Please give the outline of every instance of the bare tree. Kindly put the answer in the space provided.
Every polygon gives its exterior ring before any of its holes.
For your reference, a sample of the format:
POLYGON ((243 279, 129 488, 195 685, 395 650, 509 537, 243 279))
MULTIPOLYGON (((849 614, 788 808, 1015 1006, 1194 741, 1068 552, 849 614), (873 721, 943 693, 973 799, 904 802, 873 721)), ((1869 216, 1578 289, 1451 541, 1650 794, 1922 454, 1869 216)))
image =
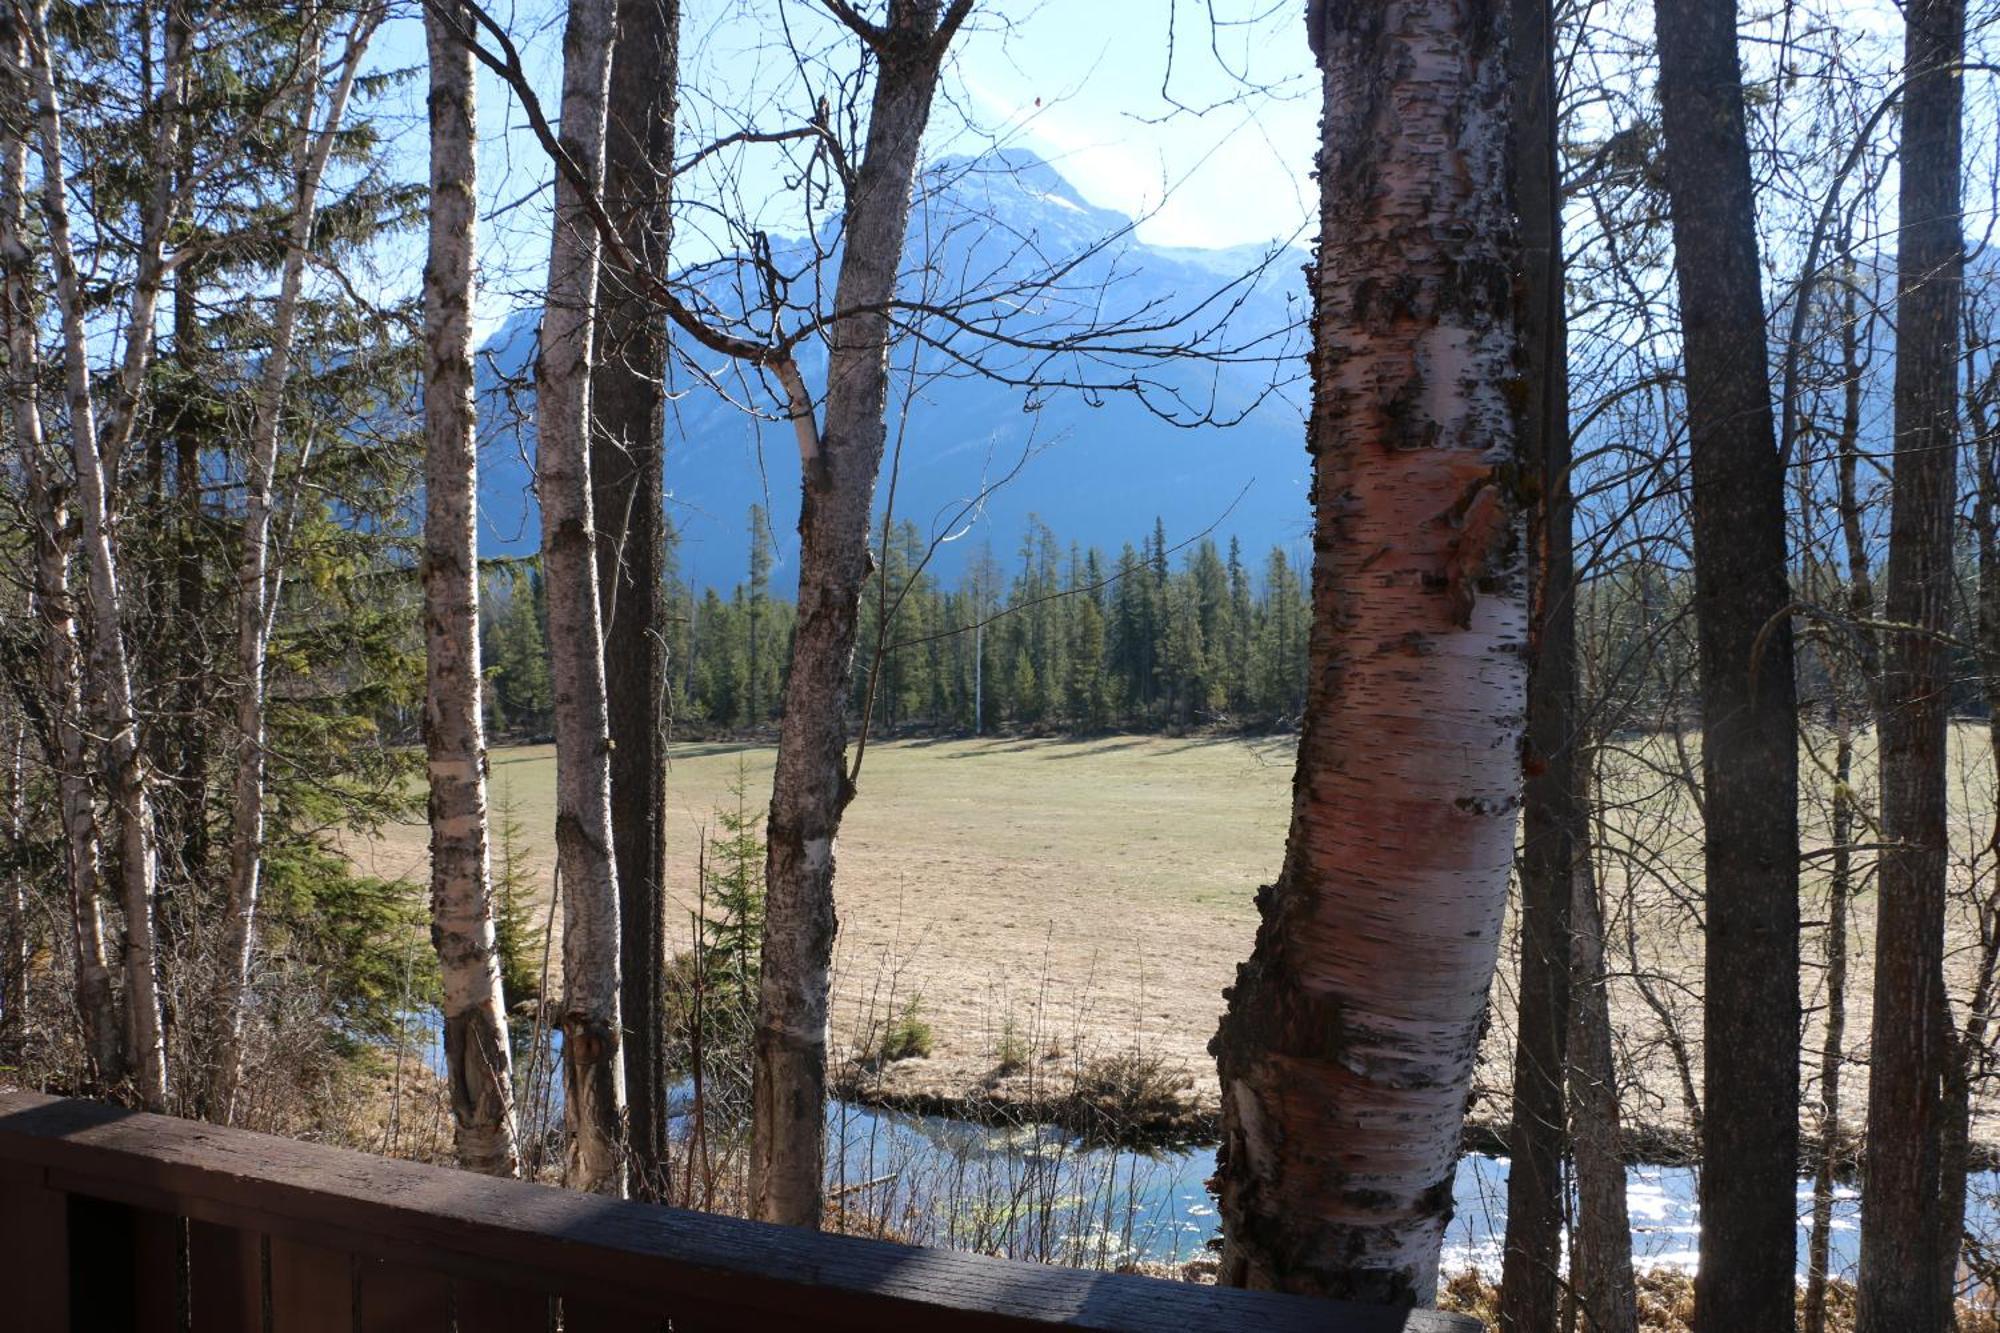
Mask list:
POLYGON ((1309 432, 1316 510, 1310 685, 1284 867, 1277 883, 1259 894, 1260 928, 1214 1043, 1224 1096, 1217 1182, 1224 1227, 1221 1281, 1405 1305, 1432 1299, 1474 1056, 1498 949, 1518 805, 1527 626, 1526 574, 1518 495, 1521 405, 1514 213, 1510 196, 1508 18, 1443 2, 1385 8, 1315 3, 1307 21, 1323 77, 1321 254, 1314 270, 1314 400, 1309 432))
POLYGON ((1503 1328, 1524 1333, 1556 1327, 1559 1307, 1565 1133, 1564 1062, 1570 1003, 1572 894, 1583 843, 1574 746, 1577 711, 1575 619, 1566 328, 1553 9, 1547 0, 1514 0, 1510 51, 1513 158, 1525 293, 1521 317, 1523 364, 1532 406, 1523 427, 1521 452, 1531 498, 1527 508, 1530 628, 1520 881, 1518 1003, 1500 1321, 1503 1328))
MULTIPOLYGON (((632 1187, 645 1198, 662 1196, 666 1155, 667 1021, 664 1009, 665 885, 666 582, 663 480, 667 357, 667 315, 645 287, 609 266, 600 284, 596 356, 591 371, 591 469, 605 649, 614 851, 620 896, 623 1045, 632 1187)), ((608 115, 604 199, 628 253, 643 264, 654 285, 667 281, 671 224, 668 196, 674 148, 679 0, 620 0, 608 115)))
POLYGON ((1857 1311, 1861 1333, 1949 1326, 1954 1275, 1946 1266, 1961 1219, 1940 1208, 1947 1069, 1954 1059, 1943 971, 1949 844, 1947 756, 1954 514, 1957 494, 1957 372, 1962 306, 1961 139, 1965 15, 1962 0, 1913 0, 1907 7, 1899 198, 1893 482, 1884 611, 1891 626, 1883 651, 1880 737, 1882 854, 1879 862, 1871 1068, 1857 1311))
POLYGON ((918 152, 945 51, 971 8, 971 0, 890 0, 884 23, 870 23, 841 0, 827 0, 828 8, 854 29, 878 63, 865 147, 847 197, 845 248, 835 291, 823 419, 804 462, 796 623, 768 824, 767 897, 755 1045, 751 1179, 754 1214, 765 1220, 817 1228, 823 1205, 827 1005, 834 933, 834 841, 854 788, 845 767, 846 718, 861 592, 872 569, 868 541, 875 489, 885 450, 889 311, 902 259, 918 152))
POLYGON ((585 209, 602 176, 614 29, 614 0, 576 0, 569 8, 565 33, 559 150, 573 169, 557 172, 552 245, 537 371, 537 475, 554 687, 557 770, 556 853, 564 909, 562 1009, 565 1113, 571 1139, 565 1177, 573 1187, 618 1196, 625 1191, 619 899, 610 810, 610 761, 602 628, 590 464, 590 372, 602 245, 595 220, 585 209))
POLYGON ((262 864, 264 823, 266 666, 271 628, 283 569, 272 557, 272 524, 277 505, 277 477, 287 390, 322 180, 370 40, 387 12, 381 5, 368 5, 355 12, 323 116, 317 75, 324 36, 322 15, 307 16, 295 119, 290 129, 294 187, 269 344, 254 393, 253 422, 244 471, 245 505, 236 573, 236 765, 232 789, 232 831, 219 982, 213 1006, 219 1026, 207 1093, 207 1113, 221 1123, 229 1123, 242 1070, 242 1046, 262 864))
POLYGON ((1696 1316, 1703 1332, 1791 1327, 1794 1296, 1799 1022, 1797 740, 1786 551, 1784 472, 1774 431, 1734 0, 1657 6, 1661 100, 1684 349, 1703 730, 1701 755, 1706 887, 1702 1213, 1696 1316))
MULTIPOLYGON (((1591 847, 1579 846, 1573 867, 1571 917, 1573 975, 1567 1046, 1570 1135, 1575 1166, 1577 1205, 1571 1240, 1570 1284, 1581 1327, 1592 1333, 1639 1333, 1621 1117, 1612 1040, 1605 948, 1605 921, 1591 847)), ((1571 742, 1580 781, 1586 771, 1573 734, 1571 742)), ((1576 805, 1589 808, 1580 788, 1576 805)))
POLYGON ((166 1109, 168 1073, 159 994, 154 926, 156 867, 152 803, 127 650, 118 545, 111 523, 113 485, 122 451, 132 436, 143 378, 151 355, 150 331, 165 268, 165 244, 177 203, 168 166, 175 158, 180 124, 178 98, 186 57, 187 28, 169 20, 162 97, 126 326, 125 350, 112 385, 112 400, 100 424, 95 400, 84 295, 69 224, 64 121, 44 0, 25 6, 25 28, 38 122, 44 220, 61 319, 70 443, 92 614, 88 687, 92 708, 103 731, 103 759, 117 831, 117 855, 125 920, 124 972, 129 1062, 136 1076, 140 1101, 150 1110, 166 1109))
MULTIPOLYGON (((46 720, 43 729, 48 762, 56 772, 74 952, 76 1002, 92 1072, 104 1086, 115 1086, 126 1074, 125 1039, 105 943, 101 903, 101 842, 84 720, 80 646, 68 573, 74 541, 72 519, 46 449, 40 398, 41 361, 32 298, 33 256, 24 233, 27 101, 22 72, 25 52, 17 16, 11 6, 0 12, 0 38, 9 59, 0 122, 9 130, 0 177, 0 265, 4 265, 4 306, 10 414, 25 487, 34 551, 33 603, 41 633, 40 651, 46 720)), ((8 986, 9 1010, 18 1009, 19 985, 8 986)), ((9 943, 25 949, 25 935, 9 943)))
POLYGON ((476 509, 477 465, 472 347, 472 304, 477 221, 475 80, 472 54, 444 19, 425 13, 430 66, 430 155, 429 256, 424 275, 426 362, 424 381, 426 447, 424 576, 427 679, 425 735, 429 761, 433 935, 443 986, 444 1046, 458 1160, 469 1169, 510 1177, 518 1172, 510 1054, 495 926, 488 835, 480 653, 476 509))

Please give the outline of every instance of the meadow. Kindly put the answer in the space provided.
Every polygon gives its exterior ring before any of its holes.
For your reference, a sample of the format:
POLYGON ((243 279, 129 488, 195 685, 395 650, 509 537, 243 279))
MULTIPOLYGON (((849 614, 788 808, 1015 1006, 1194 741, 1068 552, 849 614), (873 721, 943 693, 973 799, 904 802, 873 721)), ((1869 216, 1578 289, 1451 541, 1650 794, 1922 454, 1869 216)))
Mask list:
MULTIPOLYGON (((870 1048, 890 1018, 914 1006, 932 1033, 929 1056, 898 1061, 873 1075, 879 1092, 939 1100, 1019 1093, 1024 1077, 1075 1069, 1078 1058, 1138 1054, 1178 1079, 1194 1106, 1213 1106, 1216 1084, 1207 1051, 1235 965, 1246 956, 1256 928, 1255 890, 1278 872, 1289 810, 1293 738, 1115 736, 1090 739, 914 739, 871 744, 838 847, 834 1052, 850 1056, 870 1048)), ((1612 1011, 1628 1127, 1685 1132, 1700 1084, 1701 842, 1687 775, 1699 772, 1698 735, 1614 739, 1601 750, 1594 856, 1608 919, 1612 1011)), ((773 751, 768 745, 687 743, 673 747, 668 789, 670 889, 683 934, 696 909, 697 853, 724 808, 757 813, 767 801, 773 751)), ((1960 1004, 1979 954, 1979 903, 1994 890, 1992 767, 1985 727, 1963 724, 1954 734, 1953 995, 1960 1004)), ((1801 1096, 1814 1099, 1823 1026, 1830 738, 1814 732, 1801 749, 1805 1031, 1801 1096)), ((518 854, 546 914, 554 760, 549 746, 495 749, 491 764, 493 800, 522 830, 518 854)), ((1857 1131, 1865 1105, 1875 830, 1857 832, 1843 1119, 1857 1131)), ((1510 929, 1474 1088, 1474 1119, 1505 1121, 1514 999, 1510 929)), ((423 880, 428 832, 409 823, 348 849, 370 873, 423 880)), ((1872 744, 1859 741, 1851 786, 1866 809, 1874 802, 1872 744)), ((1983 1108, 1981 1138, 1995 1128, 1983 1108)))
MULTIPOLYGON (((929 1058, 897 1062, 896 1085, 942 1091, 988 1075, 1006 1041, 1026 1041, 1039 1059, 1054 1050, 1141 1051, 1190 1076, 1197 1097, 1212 1097, 1213 1071, 1205 1049, 1221 1011, 1221 993, 1255 934, 1254 890, 1278 871, 1288 815, 1293 742, 1277 739, 1115 737, 1089 740, 907 740, 871 744, 837 849, 838 934, 834 1001, 836 1049, 865 1046, 870 1030, 913 1001, 935 1036, 929 1058)), ((667 791, 671 913, 687 924, 697 906, 697 858, 704 836, 718 833, 716 811, 736 807, 735 784, 752 814, 768 802, 773 750, 768 745, 680 744, 673 747, 667 791)), ((520 853, 544 903, 552 865, 553 752, 537 746, 495 749, 490 760, 495 810, 508 806, 524 833, 520 853)), ((423 880, 428 830, 421 823, 393 826, 349 852, 370 874, 423 880)))

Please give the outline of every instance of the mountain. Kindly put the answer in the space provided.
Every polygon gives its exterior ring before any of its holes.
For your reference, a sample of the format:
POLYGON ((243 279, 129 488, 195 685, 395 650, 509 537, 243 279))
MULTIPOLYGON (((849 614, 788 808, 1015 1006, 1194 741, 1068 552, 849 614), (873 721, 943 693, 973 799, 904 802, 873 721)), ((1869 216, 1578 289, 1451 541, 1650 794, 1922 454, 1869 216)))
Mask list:
MULTIPOLYGON (((1061 538, 1115 550, 1163 521, 1171 544, 1212 525, 1219 540, 1238 535, 1252 554, 1309 532, 1303 421, 1302 254, 1246 248, 1207 250, 1147 245, 1133 235, 1131 218, 1089 204, 1052 165, 1013 149, 975 159, 946 158, 925 169, 900 284, 905 298, 960 299, 952 321, 932 316, 891 352, 890 454, 901 444, 894 510, 932 535, 958 534, 940 547, 933 568, 950 577, 984 541, 1005 562, 1035 514, 1061 538), (1155 356, 1160 348, 1194 341, 1211 356, 1155 356), (913 346, 917 389, 907 393, 913 346)), ((799 488, 796 443, 768 388, 725 359, 697 350, 695 364, 729 388, 729 398, 677 364, 667 438, 668 513, 681 534, 680 571, 694 584, 728 586, 744 576, 749 505, 768 507, 782 568, 795 552, 799 488)), ((519 312, 483 346, 479 360, 482 551, 488 555, 533 551, 539 538, 532 488, 532 371, 539 311, 519 312)), ((803 240, 770 241, 774 264, 795 277, 791 302, 810 308, 812 246, 803 240)), ((691 279, 719 311, 740 314, 735 265, 709 265, 691 279)), ((809 385, 823 383, 824 351, 809 341, 798 358, 809 385)), ((829 289, 840 244, 835 224, 819 237, 829 289)), ((886 466, 876 505, 889 497, 886 466)))

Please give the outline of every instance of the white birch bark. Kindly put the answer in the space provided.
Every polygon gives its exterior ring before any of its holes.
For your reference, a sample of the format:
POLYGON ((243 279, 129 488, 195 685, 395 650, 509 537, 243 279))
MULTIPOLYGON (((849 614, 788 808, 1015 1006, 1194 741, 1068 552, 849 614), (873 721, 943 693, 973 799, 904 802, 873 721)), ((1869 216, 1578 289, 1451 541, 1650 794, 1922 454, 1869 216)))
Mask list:
POLYGON ((1515 226, 1508 190, 1506 11, 1444 0, 1355 5, 1320 0, 1309 10, 1323 81, 1321 248, 1314 279, 1314 406, 1309 432, 1316 506, 1312 670, 1284 870, 1260 896, 1261 926, 1214 1044, 1223 1088, 1223 1140, 1216 1179, 1224 1222, 1223 1282, 1400 1305, 1433 1300, 1465 1107, 1501 930, 1519 801, 1527 623, 1518 472, 1520 421, 1515 226))
POLYGON ((893 0, 885 25, 870 37, 879 60, 864 156, 848 199, 845 249, 835 293, 823 431, 811 433, 811 405, 795 375, 788 382, 805 457, 796 623, 768 824, 767 893, 753 1077, 752 1207, 757 1218, 817 1228, 823 1208, 827 1006, 835 917, 835 838, 853 790, 845 768, 847 717, 859 598, 871 568, 868 542, 873 496, 884 453, 889 320, 884 307, 895 293, 909 217, 916 164, 944 51, 970 5, 958 0, 941 17, 939 0, 893 0))
POLYGON ((236 737, 237 761, 232 788, 232 832, 219 983, 214 1000, 218 1031, 205 1109, 220 1124, 230 1120, 242 1070, 243 1036, 260 882, 264 819, 266 673, 270 628, 283 572, 273 559, 271 534, 285 395, 291 369, 304 276, 323 175, 367 46, 383 12, 372 6, 356 14, 322 123, 315 129, 321 39, 311 28, 303 43, 297 122, 291 133, 295 188, 270 341, 254 394, 251 438, 244 470, 244 511, 236 579, 237 659, 236 737))
MULTIPOLYGON (((105 943, 100 896, 100 834, 88 766, 91 758, 84 730, 79 644, 67 571, 72 547, 70 515, 50 474, 40 407, 40 352, 33 314, 32 286, 33 258, 24 233, 27 143, 10 132, 0 164, 0 266, 4 266, 4 287, 0 287, 8 360, 8 404, 24 483, 35 554, 33 601, 40 628, 44 688, 51 703, 49 764, 56 774, 70 907, 76 998, 87 1054, 97 1080, 113 1087, 125 1076, 124 1041, 105 943)), ((19 26, 11 11, 0 16, 0 38, 10 61, 0 122, 9 127, 24 125, 28 106, 21 74, 24 53, 19 26)), ((10 946, 23 947, 18 910, 10 946)), ((8 961, 25 981, 25 957, 8 961)), ((18 1002, 17 986, 7 995, 10 1008, 18 1002)))
POLYGON ((424 276, 426 484, 424 583, 427 662, 425 733, 428 760, 433 936, 441 971, 447 1077, 459 1164, 470 1169, 507 1177, 518 1173, 510 1061, 491 887, 478 621, 475 413, 471 327, 477 205, 474 65, 470 48, 428 7, 425 20, 430 66, 430 167, 429 254, 424 276))
POLYGON ((559 145, 584 178, 583 188, 566 172, 557 172, 550 263, 537 369, 537 480, 552 662, 557 762, 556 852, 564 909, 562 1026, 564 1034, 565 1117, 570 1138, 565 1180, 576 1189, 622 1196, 625 1186, 620 997, 620 919, 611 829, 608 718, 589 459, 589 384, 601 243, 583 191, 597 192, 602 174, 614 24, 614 0, 572 0, 565 30, 559 145))
POLYGON ((92 624, 89 658, 89 693, 103 736, 103 760, 117 832, 125 931, 124 963, 129 1062, 135 1072, 139 1099, 150 1110, 166 1110, 168 1075, 156 966, 153 916, 156 867, 150 786, 134 701, 123 622, 123 595, 110 497, 119 459, 132 431, 138 391, 151 353, 150 333, 164 270, 164 246, 174 200, 166 165, 173 160, 180 118, 178 90, 185 59, 185 26, 169 22, 159 134, 153 148, 153 193, 146 206, 116 397, 100 428, 93 393, 86 320, 68 214, 62 109, 53 69, 45 0, 27 7, 29 62, 35 97, 45 223, 61 321, 77 505, 88 575, 92 624))

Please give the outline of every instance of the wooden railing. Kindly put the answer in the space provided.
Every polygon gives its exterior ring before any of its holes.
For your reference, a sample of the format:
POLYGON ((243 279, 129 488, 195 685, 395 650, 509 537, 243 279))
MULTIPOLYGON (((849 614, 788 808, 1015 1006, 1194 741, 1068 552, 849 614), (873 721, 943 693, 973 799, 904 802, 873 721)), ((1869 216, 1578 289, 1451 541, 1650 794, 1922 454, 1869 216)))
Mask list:
POLYGON ((74 1100, 0 1092, 0 1328, 28 1333, 356 1333, 525 1333, 793 1328, 861 1330, 1165 1329, 1177 1333, 1246 1328, 1262 1333, 1472 1333, 1471 1320, 1037 1265, 804 1231, 568 1192, 74 1100))

